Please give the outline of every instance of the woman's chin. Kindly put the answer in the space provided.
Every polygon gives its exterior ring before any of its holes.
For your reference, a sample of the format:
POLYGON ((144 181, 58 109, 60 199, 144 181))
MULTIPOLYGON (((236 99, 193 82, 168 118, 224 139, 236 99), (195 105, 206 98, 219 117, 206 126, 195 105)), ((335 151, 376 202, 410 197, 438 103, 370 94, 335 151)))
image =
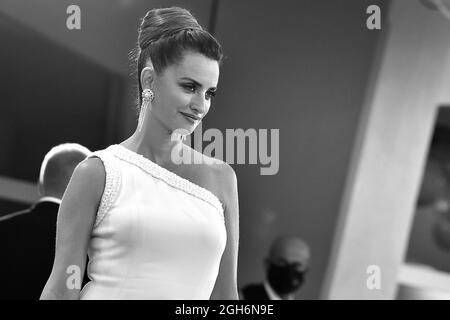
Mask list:
POLYGON ((197 126, 197 125, 188 126, 184 125, 177 128, 172 131, 173 132, 172 135, 180 135, 187 136, 192 134, 197 126))

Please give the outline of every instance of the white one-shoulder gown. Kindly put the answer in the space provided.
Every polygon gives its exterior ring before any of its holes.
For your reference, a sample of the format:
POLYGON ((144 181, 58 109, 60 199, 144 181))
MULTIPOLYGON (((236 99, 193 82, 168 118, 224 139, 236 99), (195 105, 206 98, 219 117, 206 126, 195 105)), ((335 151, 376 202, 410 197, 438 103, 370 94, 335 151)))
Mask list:
POLYGON ((81 291, 80 299, 209 299, 217 277, 221 259, 226 243, 226 231, 224 221, 222 204, 213 193, 179 176, 144 157, 120 145, 113 145, 105 149, 95 152, 92 156, 100 157, 104 165, 106 174, 106 182, 90 241, 88 252, 89 257, 88 274, 90 280, 81 291))

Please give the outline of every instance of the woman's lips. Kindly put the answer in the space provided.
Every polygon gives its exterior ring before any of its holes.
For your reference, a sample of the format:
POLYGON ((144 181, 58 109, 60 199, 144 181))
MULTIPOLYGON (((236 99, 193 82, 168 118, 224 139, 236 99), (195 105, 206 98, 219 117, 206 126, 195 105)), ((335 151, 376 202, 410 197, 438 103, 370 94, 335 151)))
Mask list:
POLYGON ((186 113, 182 112, 180 112, 185 118, 192 122, 194 122, 200 120, 200 118, 196 116, 186 113))

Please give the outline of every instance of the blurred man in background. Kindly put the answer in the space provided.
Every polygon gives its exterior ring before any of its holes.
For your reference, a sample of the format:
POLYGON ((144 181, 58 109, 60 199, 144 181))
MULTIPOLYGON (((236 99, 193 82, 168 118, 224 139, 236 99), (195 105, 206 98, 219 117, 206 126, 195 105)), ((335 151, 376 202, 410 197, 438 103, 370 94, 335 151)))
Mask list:
POLYGON ((263 283, 257 284, 250 284, 241 289, 240 298, 244 300, 291 300, 295 299, 295 294, 302 285, 304 281, 304 277, 310 263, 310 250, 308 245, 301 238, 290 236, 283 236, 276 239, 270 248, 269 255, 264 262, 265 264, 266 278, 263 283))
POLYGON ((66 143, 54 147, 45 156, 41 166, 38 184, 38 192, 40 199, 28 209, 6 215, 0 218, 0 272, 2 276, 0 280, 0 299, 27 299, 38 300, 52 269, 55 251, 56 227, 57 215, 60 203, 75 167, 91 153, 88 149, 78 144, 72 143, 66 143))

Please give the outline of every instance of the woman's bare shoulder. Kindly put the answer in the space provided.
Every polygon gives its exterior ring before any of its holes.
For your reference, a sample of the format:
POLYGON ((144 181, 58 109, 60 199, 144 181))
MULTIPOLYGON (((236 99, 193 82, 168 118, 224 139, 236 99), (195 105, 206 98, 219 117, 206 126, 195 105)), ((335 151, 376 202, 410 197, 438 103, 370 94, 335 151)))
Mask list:
POLYGON ((94 156, 88 158, 84 160, 76 167, 75 172, 77 172, 77 174, 93 180, 101 180, 105 178, 106 176, 105 168, 103 162, 100 158, 94 156))
POLYGON ((233 168, 229 164, 225 162, 220 160, 217 160, 213 163, 208 165, 210 169, 215 177, 217 182, 223 182, 222 186, 228 187, 232 187, 236 182, 237 184, 237 177, 235 172, 233 168))
POLYGON ((91 157, 82 161, 75 169, 71 180, 73 180, 72 182, 76 184, 82 184, 83 188, 87 188, 90 192, 94 192, 97 197, 103 193, 105 183, 106 175, 105 168, 103 163, 101 159, 97 157, 91 157))
POLYGON ((210 157, 199 152, 194 149, 191 150, 195 155, 194 159, 199 159, 197 167, 198 174, 204 178, 208 180, 215 180, 212 182, 217 183, 221 181, 220 185, 224 185, 233 184, 236 179, 236 175, 233 168, 227 163, 221 160, 216 158, 210 157))
POLYGON ((208 160, 204 162, 200 167, 204 175, 208 176, 209 186, 210 190, 212 190, 226 207, 229 207, 230 203, 234 201, 237 194, 237 177, 235 172, 233 168, 227 163, 221 160, 209 157, 203 156, 208 160))
POLYGON ((207 156, 188 146, 186 146, 188 152, 191 152, 192 157, 191 158, 193 163, 186 164, 187 171, 191 181, 199 185, 213 193, 225 206, 228 206, 229 202, 232 201, 237 192, 236 191, 237 180, 236 175, 232 167, 227 163, 221 160, 207 156))
POLYGON ((219 159, 208 156, 199 152, 194 149, 190 148, 195 155, 193 159, 200 159, 198 162, 199 166, 198 166, 200 174, 205 175, 213 175, 217 178, 221 179, 225 179, 232 182, 236 177, 234 170, 229 164, 219 159))

